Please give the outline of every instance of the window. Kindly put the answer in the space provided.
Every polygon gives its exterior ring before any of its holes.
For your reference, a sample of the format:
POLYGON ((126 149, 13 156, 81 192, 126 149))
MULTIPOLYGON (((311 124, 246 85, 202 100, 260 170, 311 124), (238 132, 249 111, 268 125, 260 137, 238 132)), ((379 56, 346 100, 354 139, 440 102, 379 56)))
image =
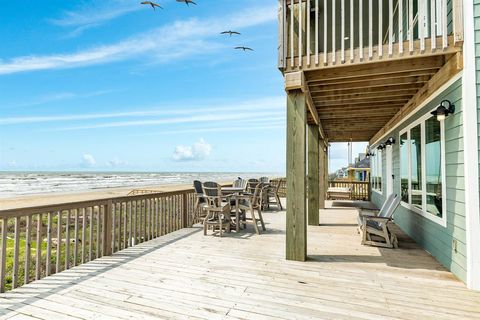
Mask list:
POLYGON ((371 160, 372 174, 372 189, 376 191, 381 193, 382 191, 382 152, 381 150, 377 150, 375 156, 373 156, 371 160))
POLYGON ((409 146, 408 145, 409 141, 408 140, 408 135, 406 131, 405 133, 400 136, 400 164, 401 194, 401 198, 404 203, 409 203, 409 161, 408 159, 409 155, 408 150, 409 146))
POLYGON ((427 114, 400 133, 400 185, 402 204, 408 208, 446 227, 445 202, 445 174, 444 151, 444 124, 429 114, 427 114))

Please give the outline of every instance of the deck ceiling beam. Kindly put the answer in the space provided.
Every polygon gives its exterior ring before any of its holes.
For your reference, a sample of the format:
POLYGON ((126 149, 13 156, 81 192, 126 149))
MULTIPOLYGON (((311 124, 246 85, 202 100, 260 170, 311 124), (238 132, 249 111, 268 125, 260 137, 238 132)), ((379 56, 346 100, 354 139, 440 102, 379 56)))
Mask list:
MULTIPOLYGON (((367 107, 373 103, 380 103, 384 104, 395 103, 406 103, 410 100, 412 96, 408 95, 404 95, 406 96, 401 96, 390 99, 388 98, 375 98, 369 99, 368 97, 360 99, 355 99, 354 105, 363 105, 367 107)), ((332 106, 343 106, 348 104, 352 104, 352 100, 348 99, 342 99, 334 101, 325 101, 322 99, 313 99, 318 108, 326 108, 332 106)))
POLYGON ((309 71, 305 73, 306 80, 309 85, 312 81, 319 82, 329 81, 341 79, 351 79, 359 77, 373 77, 385 75, 394 75, 398 73, 407 72, 426 71, 434 69, 440 69, 445 62, 445 56, 441 55, 435 56, 395 61, 378 62, 374 63, 368 63, 347 67, 341 67, 329 69, 309 71))
POLYGON ((399 123, 408 116, 424 101, 438 90, 453 77, 463 69, 463 54, 459 51, 455 56, 451 57, 439 71, 439 72, 432 77, 415 95, 398 111, 396 115, 389 120, 373 137, 370 141, 371 145, 382 137, 382 136, 386 134, 399 123))
POLYGON ((374 98, 380 98, 399 97, 403 97, 407 96, 411 97, 419 90, 415 89, 407 89, 405 90, 399 90, 389 91, 389 90, 374 92, 357 93, 345 94, 326 96, 316 95, 313 97, 317 100, 321 99, 322 101, 326 103, 330 101, 347 100, 353 102, 360 100, 366 100, 364 99, 370 100, 374 98))
POLYGON ((311 92, 313 97, 325 97, 323 98, 332 97, 336 97, 348 95, 354 95, 359 96, 372 94, 387 93, 385 92, 392 93, 418 91, 422 86, 423 88, 424 83, 417 83, 413 84, 406 84, 399 86, 389 86, 377 87, 350 89, 351 88, 341 90, 323 91, 311 92))
POLYGON ((374 77, 368 75, 364 76, 361 75, 344 79, 342 78, 337 78, 329 80, 318 80, 318 81, 313 78, 307 82, 309 86, 318 85, 342 85, 344 86, 348 84, 350 86, 360 82, 375 80, 387 80, 398 79, 409 77, 422 77, 426 76, 428 79, 436 73, 440 68, 438 67, 417 71, 408 71, 400 72, 392 74, 386 74, 378 75, 374 77))
POLYGON ((353 81, 348 82, 348 86, 344 85, 347 83, 327 84, 318 84, 314 83, 310 85, 310 89, 311 93, 323 92, 338 91, 346 90, 346 88, 353 90, 358 89, 371 89, 375 88, 396 87, 400 87, 406 85, 420 85, 426 83, 430 79, 433 73, 428 75, 410 76, 410 75, 402 77, 402 76, 390 78, 382 79, 372 79, 353 81))

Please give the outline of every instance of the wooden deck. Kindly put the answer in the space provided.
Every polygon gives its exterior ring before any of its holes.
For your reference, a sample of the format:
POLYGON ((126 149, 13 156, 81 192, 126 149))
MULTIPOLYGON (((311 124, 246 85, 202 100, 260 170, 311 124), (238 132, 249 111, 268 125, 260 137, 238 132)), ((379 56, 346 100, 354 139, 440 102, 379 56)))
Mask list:
POLYGON ((335 207, 321 212, 321 227, 309 227, 308 242, 310 260, 306 262, 292 262, 284 260, 285 242, 285 212, 264 213, 268 231, 260 236, 255 235, 251 227, 239 234, 233 233, 224 237, 203 236, 200 227, 185 229, 91 262, 0 295, 0 319, 157 319, 161 318, 184 319, 396 319, 480 319, 480 292, 470 291, 428 254, 405 236, 399 236, 400 248, 396 250, 362 247, 356 229, 355 210, 335 207))

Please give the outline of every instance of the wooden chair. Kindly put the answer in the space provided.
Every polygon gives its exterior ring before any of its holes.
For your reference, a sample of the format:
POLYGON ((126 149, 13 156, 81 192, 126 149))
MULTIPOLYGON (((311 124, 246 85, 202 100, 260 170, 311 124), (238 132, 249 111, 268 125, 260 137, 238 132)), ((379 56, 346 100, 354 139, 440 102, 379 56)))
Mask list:
POLYGON ((204 182, 203 185, 203 193, 206 200, 206 207, 207 215, 204 221, 204 235, 207 235, 207 231, 209 227, 218 228, 220 237, 221 237, 224 229, 228 234, 231 230, 231 212, 230 197, 222 195, 221 187, 218 183, 214 182, 204 182))
POLYGON ((269 183, 270 181, 271 180, 267 177, 260 177, 259 180, 260 182, 265 183, 269 183))
POLYGON ((247 192, 252 193, 252 195, 255 191, 256 186, 261 182, 257 179, 248 179, 247 184, 247 192))
POLYGON ((255 230, 257 234, 260 234, 260 231, 258 227, 258 222, 260 221, 263 231, 267 231, 266 230, 261 210, 261 204, 263 184, 261 183, 257 183, 254 192, 250 194, 245 194, 240 197, 239 204, 239 209, 246 214, 248 211, 250 214, 250 218, 247 217, 246 220, 252 221, 255 230), (255 214, 255 209, 258 214, 258 220, 255 214))
POLYGON ((282 212, 283 208, 283 207, 280 200, 279 194, 279 190, 281 185, 281 180, 279 179, 278 179, 270 181, 271 185, 267 188, 266 193, 266 198, 265 196, 266 201, 266 205, 269 209, 271 202, 271 198, 273 198, 274 202, 273 202, 282 212))
POLYGON ((359 209, 358 221, 359 227, 362 232, 362 244, 389 248, 398 248, 398 241, 396 236, 389 228, 388 224, 393 221, 393 214, 398 207, 401 199, 397 194, 394 194, 389 196, 382 207, 376 215, 373 210, 359 209))
POLYGON ((206 212, 207 202, 204 194, 203 193, 203 189, 202 184, 200 181, 196 180, 192 183, 194 184, 195 194, 194 215, 194 221, 197 219, 204 220, 206 216, 206 212))
POLYGON ((248 181, 244 179, 238 178, 240 179, 235 180, 232 185, 235 188, 242 188, 244 191, 247 186, 247 183, 248 181))

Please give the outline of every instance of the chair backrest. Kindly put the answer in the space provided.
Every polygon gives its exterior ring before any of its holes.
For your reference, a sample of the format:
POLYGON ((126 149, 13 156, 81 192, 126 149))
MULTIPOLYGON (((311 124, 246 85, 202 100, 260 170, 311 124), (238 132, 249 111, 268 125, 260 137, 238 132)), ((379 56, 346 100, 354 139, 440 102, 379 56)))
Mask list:
POLYGON ((387 209, 390 207, 394 200, 396 196, 396 194, 392 193, 387 198, 380 209, 379 213, 378 214, 379 217, 385 217, 385 216, 387 213, 387 209))
POLYGON ((259 182, 255 187, 254 191, 253 192, 252 204, 255 206, 258 205, 260 205, 260 201, 262 198, 262 193, 265 185, 263 183, 259 182))
POLYGON ((221 204, 221 198, 222 194, 221 191, 221 187, 218 183, 214 182, 207 182, 203 183, 203 193, 207 198, 207 203, 209 207, 213 207, 216 208, 220 206, 221 204))
MULTIPOLYGON (((381 216, 387 218, 392 218, 393 215, 395 211, 398 207, 400 203, 401 199, 401 197, 396 194, 393 194, 393 199, 391 205, 386 208, 384 214, 381 216)), ((382 223, 379 223, 379 226, 382 226, 382 223)), ((380 217, 380 212, 379 215, 380 217)), ((387 199, 388 201, 388 198, 387 199)))
POLYGON ((235 188, 240 188, 245 189, 247 185, 247 181, 243 179, 242 179, 238 178, 240 179, 235 180, 232 185, 235 188))
POLYGON ((248 179, 247 184, 247 191, 251 193, 254 193, 255 189, 259 183, 260 183, 258 179, 248 179))
POLYGON ((268 183, 270 181, 268 177, 261 177, 260 176, 259 181, 263 183, 268 183))
POLYGON ((202 197, 198 197, 200 203, 204 203, 205 201, 205 199, 203 197, 203 190, 202 183, 200 181, 196 180, 193 181, 195 182, 193 182, 196 195, 196 196, 200 196, 202 197))

